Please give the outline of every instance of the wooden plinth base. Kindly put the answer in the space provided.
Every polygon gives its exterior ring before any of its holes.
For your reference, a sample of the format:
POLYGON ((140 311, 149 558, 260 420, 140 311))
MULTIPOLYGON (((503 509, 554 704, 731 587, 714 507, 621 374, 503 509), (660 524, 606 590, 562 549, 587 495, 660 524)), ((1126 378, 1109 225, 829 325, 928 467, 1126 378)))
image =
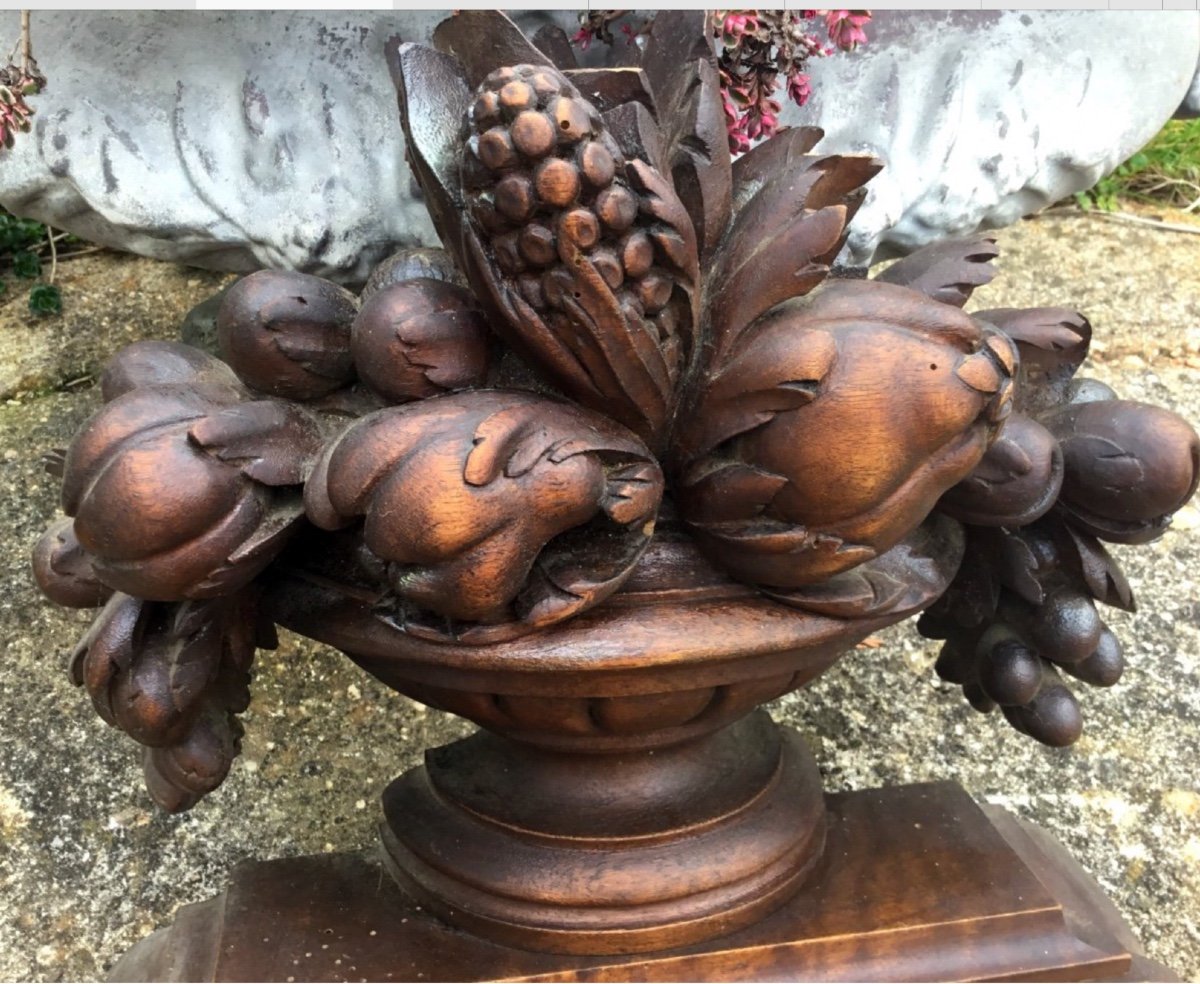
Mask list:
POLYGON ((958 785, 944 782, 828 796, 828 838, 823 858, 800 894, 765 919, 730 935, 672 950, 621 956, 570 956, 511 949, 448 927, 420 907, 391 879, 375 853, 316 856, 243 865, 221 897, 182 909, 175 923, 136 945, 111 972, 114 981, 474 981, 497 980, 592 981, 750 981, 1177 980, 1166 969, 1140 955, 1135 938, 1096 884, 1045 832, 997 808, 979 808, 958 785))

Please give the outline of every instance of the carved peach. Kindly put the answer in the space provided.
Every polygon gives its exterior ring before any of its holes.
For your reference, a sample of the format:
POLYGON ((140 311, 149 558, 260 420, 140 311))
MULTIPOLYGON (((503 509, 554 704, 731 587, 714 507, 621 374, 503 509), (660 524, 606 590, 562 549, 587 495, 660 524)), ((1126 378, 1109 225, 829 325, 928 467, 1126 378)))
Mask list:
POLYGON ((369 388, 389 402, 399 403, 483 385, 488 367, 489 332, 483 314, 468 291, 457 285, 425 277, 380 287, 364 303, 353 324, 351 348, 358 375, 369 388))
POLYGON ((805 298, 777 306, 761 318, 708 387, 694 412, 691 440, 707 453, 686 467, 680 509, 708 551, 737 577, 759 584, 786 587, 812 583, 862 563, 895 545, 923 521, 943 493, 975 468, 1011 408, 1015 348, 1005 336, 920 293, 886 283, 834 281, 805 298))

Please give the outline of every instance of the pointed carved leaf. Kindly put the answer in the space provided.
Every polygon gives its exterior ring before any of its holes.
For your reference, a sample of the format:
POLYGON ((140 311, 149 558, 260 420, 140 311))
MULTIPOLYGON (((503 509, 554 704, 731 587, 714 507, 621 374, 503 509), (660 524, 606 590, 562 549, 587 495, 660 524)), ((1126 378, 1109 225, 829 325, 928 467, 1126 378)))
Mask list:
MULTIPOLYGON (((433 33, 433 44, 440 51, 454 58, 463 68, 468 86, 475 89, 490 73, 503 66, 534 65, 555 68, 550 58, 526 37, 511 19, 498 10, 458 10, 439 24, 433 33)), ((445 119, 454 120, 455 115, 446 115, 445 119)))
POLYGON ((1065 528, 1075 548, 1083 578, 1093 598, 1102 603, 1129 612, 1136 612, 1136 602, 1131 588, 1121 568, 1097 538, 1072 528, 1068 522, 1065 528))
POLYGON ((799 127, 780 130, 770 139, 762 142, 738 158, 732 165, 733 189, 732 195, 734 212, 739 212, 762 188, 767 181, 794 168, 820 141, 825 135, 821 129, 814 127, 799 127))
POLYGON ((655 99, 646 73, 641 67, 623 67, 619 68, 581 68, 562 71, 565 76, 603 115, 631 103, 640 104, 653 118, 657 119, 655 99))
POLYGON ((1040 569, 1039 561, 1029 545, 1019 536, 1002 531, 997 541, 999 548, 999 575, 1002 583, 1032 605, 1040 605, 1045 601, 1046 592, 1038 576, 1040 569))
POLYGON ((699 10, 663 10, 656 14, 643 54, 643 66, 649 78, 659 121, 663 126, 667 166, 676 190, 695 227, 701 258, 708 257, 725 231, 731 209, 732 167, 715 58, 707 34, 707 13, 699 10))
POLYGON ((471 92, 461 68, 454 58, 420 45, 401 43, 399 38, 391 38, 385 49, 393 81, 398 91, 407 158, 424 194, 430 217, 446 249, 462 263, 463 254, 460 219, 463 203, 459 166, 459 122, 470 104, 471 92))
POLYGON ((919 291, 940 302, 963 307, 975 289, 991 282, 997 272, 991 262, 1000 254, 995 239, 988 236, 975 236, 967 239, 943 241, 920 249, 894 264, 874 279, 907 287, 919 291))
POLYGON ((837 342, 829 332, 815 329, 806 330, 783 317, 762 324, 753 337, 717 376, 711 379, 696 410, 682 419, 677 441, 679 454, 684 461, 695 460, 732 438, 764 424, 778 413, 804 406, 815 399, 837 360, 837 342))
POLYGON ((540 51, 560 70, 565 72, 576 69, 579 65, 569 37, 563 29, 556 24, 544 24, 532 35, 531 43, 540 51))
POLYGON ((729 462, 685 478, 678 494, 685 503, 684 510, 690 516, 703 517, 707 524, 723 523, 754 518, 762 514, 786 482, 785 478, 762 469, 736 462, 729 462))
POLYGON ((1066 402, 1069 383, 1086 356, 1091 338, 1091 325, 1080 313, 1062 308, 1034 308, 1030 309, 996 309, 974 312, 972 316, 995 326, 1016 343, 1020 354, 1020 370, 1017 394, 1018 408, 1035 415, 1066 402))
POLYGON ((875 158, 861 155, 821 157, 800 156, 790 161, 790 169, 764 180, 740 208, 715 260, 713 271, 706 279, 710 330, 713 345, 712 368, 716 368, 736 347, 742 333, 755 319, 780 302, 806 294, 823 281, 844 240, 848 215, 848 202, 881 165, 875 158))
POLYGON ((246 476, 265 485, 282 486, 302 484, 310 462, 319 450, 322 434, 315 419, 294 404, 270 400, 238 404, 215 412, 194 423, 187 432, 191 441, 220 460, 239 465, 246 476))

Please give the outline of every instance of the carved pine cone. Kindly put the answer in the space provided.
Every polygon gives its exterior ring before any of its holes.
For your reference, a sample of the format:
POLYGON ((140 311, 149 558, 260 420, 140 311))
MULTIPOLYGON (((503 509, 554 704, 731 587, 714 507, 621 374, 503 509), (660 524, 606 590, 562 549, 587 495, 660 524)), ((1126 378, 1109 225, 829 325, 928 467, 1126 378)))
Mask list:
POLYGON ((805 299, 776 306, 747 331, 740 348, 709 383, 695 410, 691 440, 708 452, 688 466, 683 475, 679 507, 704 549, 736 576, 761 585, 792 587, 818 582, 885 552, 918 526, 946 490, 975 468, 1011 407, 1015 353, 1009 340, 952 307, 889 283, 832 282, 805 299), (887 413, 890 392, 903 393, 903 412, 887 413))
POLYGON ((325 450, 304 492, 309 518, 320 527, 334 530, 362 517, 366 562, 395 595, 391 617, 411 633, 489 643, 560 621, 598 603, 619 588, 650 539, 663 485, 657 463, 636 437, 611 421, 568 404, 520 392, 477 391, 440 397, 377 412, 356 422, 325 450))
POLYGON ((646 161, 625 158, 594 106, 560 73, 548 66, 522 65, 494 72, 485 79, 469 114, 470 135, 464 149, 462 182, 478 247, 475 259, 502 315, 498 327, 515 346, 536 361, 571 398, 614 417, 652 443, 663 435, 673 409, 674 388, 691 347, 692 316, 690 291, 696 281, 696 246, 694 228, 669 184, 646 161))

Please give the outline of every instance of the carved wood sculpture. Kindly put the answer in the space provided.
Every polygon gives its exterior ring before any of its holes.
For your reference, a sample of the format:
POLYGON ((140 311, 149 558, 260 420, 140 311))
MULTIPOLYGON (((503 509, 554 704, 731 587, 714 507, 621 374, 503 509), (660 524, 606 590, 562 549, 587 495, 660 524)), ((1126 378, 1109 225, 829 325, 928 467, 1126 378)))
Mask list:
MULTIPOLYGON (((920 631, 947 640, 937 667, 981 710, 998 704, 1014 727, 1052 745, 1079 737, 1079 710, 1058 672, 1105 687, 1121 674, 1121 651, 1093 602, 1132 607, 1129 587, 1101 542, 1140 543, 1156 537, 1198 484, 1200 440, 1183 420, 1074 377, 1091 335, 1083 317, 1061 308, 965 313, 972 289, 991 280, 995 243, 978 237, 920 251, 871 281, 832 278, 830 270, 878 160, 816 153, 818 131, 790 130, 731 163, 701 14, 661 12, 638 67, 600 71, 553 63, 500 14, 462 12, 439 27, 436 50, 397 42, 390 48, 408 151, 447 251, 406 251, 376 269, 359 298, 315 277, 266 270, 231 289, 219 313, 220 360, 180 344, 140 342, 118 353, 101 380, 105 402, 60 458, 64 513, 34 552, 38 583, 58 604, 104 607, 71 664, 104 718, 143 745, 149 791, 165 809, 186 809, 222 781, 237 750, 254 647, 270 645, 274 622, 335 645, 396 690, 477 721, 484 728, 393 783, 384 796, 386 860, 406 894, 479 938, 542 953, 625 955, 690 945, 759 924, 814 878, 830 892, 840 861, 822 853, 830 829, 816 765, 798 737, 777 729, 756 705, 806 684, 869 632, 923 610, 920 631)), ((1087 964, 1056 936, 1037 972, 1087 964)), ((532 955, 483 973, 550 972, 532 955)), ((683 971, 734 975, 716 962, 683 971)), ((935 972, 920 961, 889 974, 935 972)))

